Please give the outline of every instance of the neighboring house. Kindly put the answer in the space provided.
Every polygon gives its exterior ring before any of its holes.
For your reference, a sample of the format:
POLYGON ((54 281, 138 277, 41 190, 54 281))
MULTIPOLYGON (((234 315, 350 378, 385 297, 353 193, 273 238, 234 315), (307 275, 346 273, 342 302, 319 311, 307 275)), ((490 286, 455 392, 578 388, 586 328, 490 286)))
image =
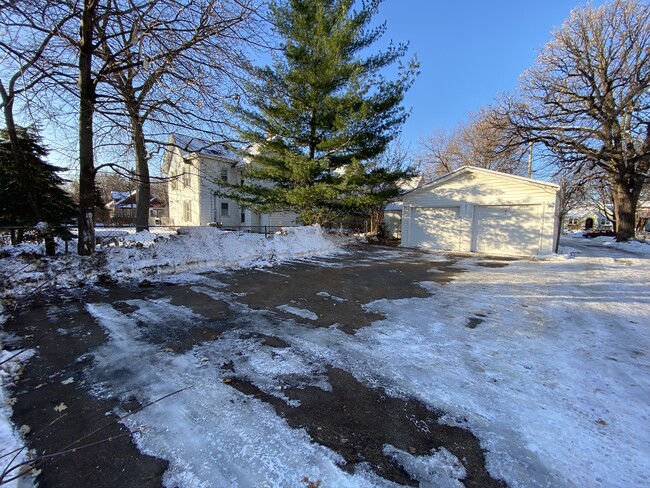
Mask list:
POLYGON ((215 225, 227 228, 233 228, 267 226, 288 226, 295 225, 296 214, 292 212, 278 212, 270 214, 257 213, 239 204, 236 200, 222 196, 225 186, 221 182, 231 185, 240 185, 245 174, 246 164, 224 146, 183 135, 172 134, 164 156, 162 171, 170 178, 168 185, 169 213, 170 225, 180 226, 185 225, 215 225))
POLYGON ((461 252, 475 252, 498 255, 529 256, 547 254, 554 252, 557 233, 558 185, 479 168, 466 166, 408 193, 403 196, 402 246, 461 252))
POLYGON ((388 204, 385 209, 384 212, 383 222, 387 237, 395 239, 399 239, 401 236, 401 224, 403 203, 401 202, 393 202, 388 204))
POLYGON ((565 217, 564 222, 565 229, 570 230, 587 230, 599 228, 612 228, 612 222, 599 210, 594 208, 584 207, 569 210, 565 217))
MULTIPOLYGON (((111 201, 104 206, 109 212, 110 221, 121 223, 135 223, 137 204, 135 191, 129 192, 111 191, 111 201)), ((166 209, 165 204, 157 195, 151 195, 149 207, 149 225, 160 225, 164 223, 166 209)))

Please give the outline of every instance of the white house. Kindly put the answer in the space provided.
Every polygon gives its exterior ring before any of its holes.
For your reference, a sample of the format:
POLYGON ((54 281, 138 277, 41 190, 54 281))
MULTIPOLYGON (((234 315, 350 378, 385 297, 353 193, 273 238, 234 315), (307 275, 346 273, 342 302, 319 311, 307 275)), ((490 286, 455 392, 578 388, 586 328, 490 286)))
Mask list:
POLYGON ((466 166, 404 195, 402 218, 402 246, 461 252, 475 252, 498 255, 529 256, 553 253, 557 234, 558 185, 479 168, 466 166))
POLYGON ((606 210, 587 207, 573 209, 568 212, 565 218, 565 227, 570 230, 589 230, 599 228, 607 228, 611 229, 613 227, 611 222, 604 213, 606 211, 613 215, 613 206, 609 205, 606 210))
POLYGON ((246 165, 224 146, 183 135, 175 134, 170 135, 163 162, 163 172, 169 176, 168 193, 169 225, 203 225, 214 224, 228 228, 268 226, 286 226, 295 225, 296 214, 289 212, 280 212, 269 214, 259 214, 241 205, 235 200, 221 195, 224 188, 219 182, 225 182, 236 185, 241 184, 246 165))

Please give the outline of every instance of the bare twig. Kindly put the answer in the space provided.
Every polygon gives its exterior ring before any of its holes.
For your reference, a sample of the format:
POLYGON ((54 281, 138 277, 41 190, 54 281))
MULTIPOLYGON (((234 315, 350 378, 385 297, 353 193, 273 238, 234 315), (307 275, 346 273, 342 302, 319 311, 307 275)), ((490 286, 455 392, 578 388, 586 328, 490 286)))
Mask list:
MULTIPOLYGON (((128 417, 137 413, 148 407, 177 394, 193 387, 193 385, 191 385, 172 392, 156 399, 124 415, 119 417, 113 421, 77 439, 59 451, 54 453, 35 457, 26 461, 13 465, 10 463, 0 475, 0 486, 26 475, 31 470, 36 468, 49 459, 50 459, 91 447, 92 447, 124 437, 133 435, 135 432, 129 431, 123 434, 102 439, 101 440, 73 447, 77 444, 109 427, 114 425, 128 417), (8 478, 6 476, 23 466, 32 466, 29 470, 8 478)), ((25 447, 11 453, 15 453, 14 460, 25 447)))

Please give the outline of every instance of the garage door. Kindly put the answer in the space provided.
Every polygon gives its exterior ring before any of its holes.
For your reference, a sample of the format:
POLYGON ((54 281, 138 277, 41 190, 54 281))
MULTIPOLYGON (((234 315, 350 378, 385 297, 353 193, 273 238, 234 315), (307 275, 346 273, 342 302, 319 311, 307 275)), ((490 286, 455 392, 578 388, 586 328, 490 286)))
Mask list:
POLYGON ((437 250, 458 251, 460 244, 460 230, 459 207, 440 207, 436 208, 413 208, 411 211, 411 219, 409 233, 409 246, 433 250, 437 250))
POLYGON ((512 255, 531 256, 539 253, 540 237, 540 222, 542 209, 541 205, 518 205, 514 206, 475 206, 474 213, 472 239, 472 250, 481 253, 501 255, 512 255))

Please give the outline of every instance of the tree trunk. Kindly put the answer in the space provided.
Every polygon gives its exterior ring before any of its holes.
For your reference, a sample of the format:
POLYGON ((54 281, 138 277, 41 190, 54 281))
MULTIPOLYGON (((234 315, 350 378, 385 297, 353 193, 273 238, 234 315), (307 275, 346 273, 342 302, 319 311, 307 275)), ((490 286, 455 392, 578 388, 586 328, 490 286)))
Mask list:
POLYGON ((553 253, 557 253, 559 249, 561 236, 563 231, 565 218, 565 212, 561 212, 557 220, 557 225, 555 239, 553 245, 553 253))
POLYGON ((93 147, 93 113, 95 97, 95 88, 92 76, 92 58, 93 52, 92 39, 96 0, 84 0, 82 20, 80 30, 79 78, 80 94, 79 133, 79 156, 80 162, 79 197, 78 230, 78 255, 93 255, 95 244, 94 214, 95 200, 95 187, 94 183, 95 175, 93 147))
POLYGON ((642 185, 638 184, 635 179, 617 179, 614 183, 614 212, 616 223, 616 238, 617 242, 625 242, 635 237, 635 217, 637 205, 642 185))
POLYGON ((131 121, 133 136, 133 140, 136 163, 136 175, 137 179, 136 196, 136 231, 149 230, 149 214, 151 194, 149 169, 143 130, 141 118, 132 115, 131 121))
POLYGON ((370 209, 370 228, 369 230, 371 235, 378 235, 383 218, 383 207, 375 207, 370 209))

